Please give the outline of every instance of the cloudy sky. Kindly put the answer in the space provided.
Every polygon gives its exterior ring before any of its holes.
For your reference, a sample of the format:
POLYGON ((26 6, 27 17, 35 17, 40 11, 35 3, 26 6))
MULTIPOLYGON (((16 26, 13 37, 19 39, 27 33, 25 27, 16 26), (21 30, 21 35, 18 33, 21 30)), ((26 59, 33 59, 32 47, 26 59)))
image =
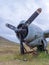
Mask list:
POLYGON ((11 30, 7 28, 6 28, 5 24, 8 23, 9 23, 17 27, 17 26, 20 22, 22 20, 27 20, 36 9, 41 8, 42 8, 42 11, 40 15, 36 18, 32 24, 36 24, 38 26, 42 29, 44 30, 48 30, 49 28, 49 0, 0 0, 0 36, 4 37, 10 40, 18 42, 18 41, 17 37, 16 37, 14 32, 11 30))

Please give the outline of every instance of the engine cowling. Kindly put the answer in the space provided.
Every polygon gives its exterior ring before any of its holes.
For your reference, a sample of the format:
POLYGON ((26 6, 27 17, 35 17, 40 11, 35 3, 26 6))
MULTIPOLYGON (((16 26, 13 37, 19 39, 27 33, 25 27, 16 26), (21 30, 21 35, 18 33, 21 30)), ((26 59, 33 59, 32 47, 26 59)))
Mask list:
POLYGON ((28 36, 28 26, 23 24, 25 23, 25 21, 21 21, 21 23, 16 27, 19 29, 25 29, 25 32, 16 33, 18 38, 20 39, 19 35, 20 33, 23 39, 26 38, 27 34, 28 36))
POLYGON ((21 21, 21 22, 18 26, 17 28, 20 29, 25 29, 25 32, 17 33, 17 37, 20 39, 19 35, 20 33, 22 37, 24 41, 25 41, 29 42, 34 40, 35 39, 43 36, 43 32, 40 28, 33 24, 32 24, 29 26, 25 25, 25 21, 21 21))

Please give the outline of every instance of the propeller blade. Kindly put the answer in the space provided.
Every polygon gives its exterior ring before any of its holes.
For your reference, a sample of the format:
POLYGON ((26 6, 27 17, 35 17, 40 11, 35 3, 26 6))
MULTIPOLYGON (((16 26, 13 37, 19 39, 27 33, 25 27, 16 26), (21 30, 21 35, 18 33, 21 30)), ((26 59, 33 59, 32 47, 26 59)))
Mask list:
POLYGON ((12 25, 7 23, 6 26, 11 29, 15 31, 16 30, 17 30, 15 26, 12 25))
POLYGON ((6 26, 11 29, 15 31, 16 32, 25 32, 27 30, 25 29, 18 29, 14 26, 10 24, 7 23, 6 26))
POLYGON ((23 54, 24 54, 24 48, 23 43, 23 39, 21 35, 22 34, 19 34, 20 40, 20 53, 23 54))
POLYGON ((24 42, 20 41, 20 53, 23 54, 24 54, 24 48, 23 43, 24 42))
POLYGON ((32 15, 25 23, 26 25, 30 25, 35 18, 41 13, 42 9, 40 8, 38 8, 32 15))

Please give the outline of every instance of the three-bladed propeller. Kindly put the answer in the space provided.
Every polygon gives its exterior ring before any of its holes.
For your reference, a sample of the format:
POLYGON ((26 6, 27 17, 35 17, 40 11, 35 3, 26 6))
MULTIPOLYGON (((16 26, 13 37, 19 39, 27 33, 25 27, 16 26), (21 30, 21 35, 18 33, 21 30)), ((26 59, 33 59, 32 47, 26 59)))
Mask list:
POLYGON ((24 54, 24 47, 23 47, 23 35, 25 35, 23 34, 25 32, 26 33, 26 26, 28 27, 32 22, 41 12, 43 10, 41 8, 38 8, 32 15, 20 28, 16 28, 15 26, 12 25, 7 23, 6 25, 9 28, 15 31, 14 31, 19 34, 19 39, 20 39, 20 52, 21 52, 21 54, 24 54), (22 33, 23 32, 23 33, 22 33), (22 34, 23 34, 23 35, 22 34))

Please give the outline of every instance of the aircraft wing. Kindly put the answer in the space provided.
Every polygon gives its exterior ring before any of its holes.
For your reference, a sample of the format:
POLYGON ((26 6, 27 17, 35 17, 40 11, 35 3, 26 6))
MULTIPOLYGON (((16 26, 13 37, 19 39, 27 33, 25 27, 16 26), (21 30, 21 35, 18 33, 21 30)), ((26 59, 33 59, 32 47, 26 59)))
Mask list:
POLYGON ((44 32, 44 36, 45 38, 49 38, 49 30, 45 31, 44 32))

